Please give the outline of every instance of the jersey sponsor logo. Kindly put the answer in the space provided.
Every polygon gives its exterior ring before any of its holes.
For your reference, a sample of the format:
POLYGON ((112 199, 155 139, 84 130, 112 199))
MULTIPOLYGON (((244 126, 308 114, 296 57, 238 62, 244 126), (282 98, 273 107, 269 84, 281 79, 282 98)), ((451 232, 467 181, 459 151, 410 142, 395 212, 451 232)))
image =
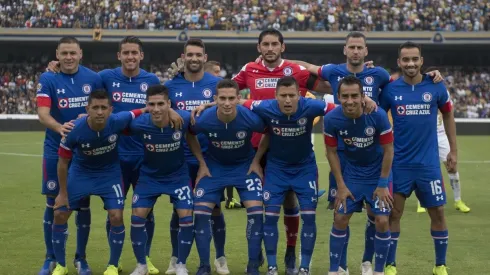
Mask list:
POLYGON ((153 144, 147 143, 145 144, 145 148, 150 152, 162 153, 175 151, 179 149, 180 147, 181 142, 179 141, 176 142, 164 144, 153 144))
POLYGON ((432 94, 428 92, 425 92, 422 96, 423 101, 427 103, 431 102, 432 100, 432 94))
POLYGON ((147 139, 151 140, 151 135, 149 134, 143 134, 143 139, 147 139))
POLYGON ((396 101, 399 100, 403 100, 403 97, 401 96, 395 96, 394 100, 396 101))
POLYGON ((176 103, 176 107, 180 110, 192 111, 193 110, 199 106, 210 102, 210 100, 188 100, 184 101, 177 101, 176 103))
POLYGON ((139 199, 139 195, 138 194, 134 194, 132 198, 132 203, 135 204, 139 199))
POLYGON ((196 191, 196 197, 199 198, 203 197, 203 196, 205 193, 204 189, 200 188, 199 187, 196 191))
POLYGON ((263 193, 263 197, 264 201, 268 201, 270 198, 270 192, 268 191, 264 191, 263 193))
POLYGON ((91 90, 92 92, 92 87, 88 84, 84 84, 82 87, 82 91, 86 94, 90 94, 91 90))
POLYGON ((303 117, 304 118, 301 118, 297 121, 298 125, 303 126, 307 123, 307 118, 303 117))
POLYGON ((212 91, 209 89, 207 88, 203 90, 202 93, 205 98, 211 98, 212 96, 212 91))
POLYGON ((342 136, 343 135, 348 135, 348 131, 347 130, 341 131, 340 129, 339 134, 340 135, 342 136))
POLYGON ((42 88, 43 87, 41 83, 38 83, 37 86, 37 92, 41 92, 42 88))
POLYGON ((87 106, 88 102, 88 96, 83 96, 83 97, 63 98, 59 98, 58 101, 58 105, 60 109, 71 108, 78 108, 87 106))
POLYGON ((146 92, 148 88, 148 84, 144 82, 140 84, 140 89, 142 92, 146 92))
POLYGON ((306 126, 300 126, 298 127, 273 127, 273 133, 276 135, 286 137, 291 137, 300 136, 306 133, 306 126))
POLYGON ((175 97, 182 97, 183 95, 183 93, 181 92, 176 92, 175 95, 175 97))
POLYGON ((363 86, 363 93, 367 96, 371 98, 373 97, 373 87, 367 87, 363 86))
POLYGON ((255 87, 256 89, 269 88, 276 88, 277 81, 281 78, 257 78, 259 79, 255 79, 255 87))
POLYGON ((55 190, 57 186, 57 185, 56 181, 51 180, 47 182, 46 185, 49 190, 55 190))
POLYGON ((57 90, 57 94, 65 94, 65 89, 55 89, 57 90))
POLYGON ((237 131, 236 137, 239 139, 244 139, 247 135, 248 134, 244 131, 239 131, 238 133, 237 131))
POLYGON ((217 133, 208 133, 209 137, 215 137, 216 138, 217 137, 217 133))
POLYGON ((359 148, 365 148, 373 144, 374 142, 374 137, 370 136, 372 137, 358 137, 344 138, 343 140, 346 145, 353 146, 359 148))
POLYGON ((180 140, 182 136, 182 132, 181 131, 177 131, 175 132, 174 132, 172 136, 173 140, 178 141, 180 140))
POLYGON ((374 78, 372 76, 368 76, 364 78, 364 81, 366 85, 372 85, 374 82, 374 78))
POLYGON ((112 87, 116 87, 119 88, 120 87, 120 83, 116 82, 113 82, 112 87))
POLYGON ((112 143, 116 142, 116 141, 118 137, 116 134, 114 134, 110 136, 108 140, 110 140, 108 141, 112 143))
POLYGON ((365 129, 364 133, 368 136, 373 136, 375 132, 375 131, 374 127, 370 126, 369 126, 366 128, 365 129))
POLYGON ((431 105, 429 104, 408 104, 406 105, 397 105, 396 108, 397 114, 401 116, 404 115, 429 115, 431 114, 430 109, 431 105))
POLYGON ((64 109, 69 107, 69 105, 67 99, 63 98, 59 99, 58 100, 58 104, 59 108, 64 109))
POLYGON ((292 71, 291 67, 287 67, 283 69, 283 73, 285 76, 289 76, 292 75, 293 71, 292 71))
POLYGON ((245 140, 241 140, 237 141, 213 141, 211 142, 214 147, 226 150, 233 149, 237 149, 243 147, 245 144, 245 140))
MULTIPOLYGON (((84 154, 89 156, 93 156, 102 155, 108 153, 112 151, 116 148, 117 143, 113 143, 111 144, 106 146, 98 147, 100 148, 95 148, 91 150, 87 150, 83 151, 84 154)), ((90 145, 88 144, 87 148, 90 148, 90 145)), ((82 148, 84 148, 84 144, 82 144, 82 148)))
POLYGON ((130 93, 126 92, 114 91, 112 94, 113 101, 116 102, 129 103, 142 104, 146 104, 146 94, 140 93, 130 93))

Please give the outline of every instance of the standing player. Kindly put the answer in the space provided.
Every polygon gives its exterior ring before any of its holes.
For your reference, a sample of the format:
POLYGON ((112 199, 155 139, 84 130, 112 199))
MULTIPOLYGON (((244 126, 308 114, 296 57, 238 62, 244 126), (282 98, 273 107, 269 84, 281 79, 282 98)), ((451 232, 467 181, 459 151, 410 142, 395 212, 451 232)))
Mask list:
POLYGON ((131 133, 140 137, 144 142, 144 157, 138 184, 134 190, 133 201, 133 209, 131 219, 131 239, 134 251, 138 264, 132 275, 146 275, 148 271, 146 259, 147 231, 145 227, 146 219, 159 196, 163 194, 169 195, 179 216, 178 251, 178 261, 176 273, 180 275, 187 275, 186 260, 191 249, 194 236, 194 231, 192 212, 193 205, 192 196, 192 188, 189 184, 190 180, 182 144, 184 137, 199 163, 198 179, 204 174, 210 175, 201 152, 197 138, 187 132, 190 120, 190 113, 179 109, 178 113, 184 118, 183 130, 175 130, 170 127, 170 102, 168 98, 168 89, 163 85, 150 86, 147 92, 147 106, 149 114, 145 114, 132 121, 129 128, 131 133))
MULTIPOLYGON (((199 39, 189 39, 184 46, 184 52, 181 57, 184 62, 184 73, 180 73, 171 80, 167 81, 165 85, 169 90, 169 97, 173 108, 187 111, 191 111, 198 106, 212 101, 216 90, 216 85, 221 79, 210 74, 204 71, 204 64, 207 60, 204 43, 199 39)), ((213 210, 212 221, 212 231, 216 252, 216 259, 214 263, 219 274, 229 274, 227 263, 224 250, 226 233, 226 227, 224 217, 220 209, 217 207, 213 210)), ((172 248, 172 255, 169 266, 166 274, 175 274, 176 262, 178 254, 178 247, 177 238, 179 227, 179 221, 177 213, 174 211, 170 225, 172 248)), ((185 142, 184 145, 184 150, 191 180, 194 187, 199 166, 196 159, 189 149, 185 142)), ((201 134, 198 137, 204 157, 207 150, 207 137, 201 134)))
POLYGON ((265 208, 264 239, 268 263, 268 275, 278 275, 278 270, 276 256, 277 252, 278 232, 277 224, 279 219, 281 206, 288 192, 293 191, 298 198, 303 222, 301 237, 301 261, 299 275, 310 274, 309 268, 316 240, 316 210, 318 198, 317 167, 311 141, 312 124, 315 117, 323 115, 335 107, 333 104, 327 104, 323 101, 301 97, 298 83, 293 76, 285 76, 278 81, 276 87, 276 100, 246 101, 244 105, 262 117, 268 127, 268 132, 262 140, 253 162, 253 166, 258 168, 268 146, 267 163, 265 170, 265 184, 263 194, 265 208))
POLYGON ((260 256, 262 237, 263 215, 262 192, 262 183, 259 173, 247 173, 255 153, 251 144, 250 138, 253 132, 264 132, 265 125, 260 117, 241 106, 237 106, 240 98, 238 86, 233 80, 222 80, 216 85, 217 92, 214 98, 217 105, 205 111, 197 120, 192 128, 193 132, 205 134, 208 138, 207 162, 212 177, 203 177, 196 186, 195 192, 196 244, 201 260, 200 268, 197 273, 198 275, 211 274, 209 259, 211 235, 209 231, 210 215, 215 205, 220 203, 221 196, 225 188, 229 186, 236 188, 247 210, 247 221, 246 234, 248 242, 248 254, 249 260, 247 268, 247 274, 254 275, 259 275, 260 256))
MULTIPOLYGON (((37 90, 38 115, 41 123, 47 127, 43 152, 43 169, 42 194, 46 195, 46 205, 43 222, 44 228, 44 236, 46 248, 46 259, 38 275, 46 275, 50 273, 56 264, 56 260, 52 240, 52 232, 55 198, 59 191, 59 185, 57 173, 58 156, 57 152, 61 138, 66 133, 61 125, 76 118, 79 114, 84 113, 88 97, 91 91, 102 87, 101 79, 96 73, 79 64, 83 54, 78 41, 75 37, 64 37, 59 40, 56 51, 56 55, 60 65, 61 73, 57 74, 50 72, 43 73, 40 78, 37 90)), ((80 207, 76 216, 77 232, 77 247, 74 262, 80 274, 91 274, 89 267, 85 259, 85 253, 90 231, 91 215, 89 206, 90 200, 86 199, 81 201, 80 207)))
POLYGON ((403 77, 387 85, 381 95, 381 106, 386 110, 392 110, 395 140, 394 144, 395 152, 393 166, 394 207, 392 210, 390 222, 391 238, 390 251, 387 260, 386 275, 393 275, 397 273, 395 257, 400 231, 400 220, 402 216, 406 199, 414 190, 422 206, 427 208, 431 219, 431 234, 434 241, 436 260, 433 275, 447 275, 446 258, 448 243, 448 232, 444 212, 446 197, 440 166, 437 139, 437 110, 441 111, 451 150, 447 156, 447 165, 450 172, 456 171, 457 157, 456 131, 451 101, 448 92, 443 83, 434 84, 430 78, 420 73, 420 69, 423 64, 420 45, 410 42, 406 42, 399 47, 398 65, 402 71, 403 77))
POLYGON ((91 195, 100 196, 104 202, 104 208, 107 209, 111 224, 111 228, 109 236, 110 257, 107 269, 103 275, 118 275, 117 267, 124 243, 125 231, 123 220, 124 196, 121 184, 121 172, 117 149, 119 135, 129 124, 133 118, 141 114, 144 110, 142 109, 111 115, 112 109, 111 102, 106 90, 97 90, 90 93, 86 110, 89 115, 76 120, 72 131, 61 141, 59 149, 58 175, 60 187, 59 193, 56 198, 52 240, 57 262, 53 275, 68 275, 65 259, 65 250, 68 232, 67 223, 72 210, 80 208, 82 199, 91 195))
POLYGON ((324 129, 327 159, 338 184, 338 192, 336 198, 336 208, 337 212, 330 236, 330 270, 329 274, 338 275, 340 259, 346 238, 349 221, 353 213, 362 211, 363 202, 369 204, 376 218, 375 223, 376 228, 375 247, 376 262, 373 275, 382 275, 384 270, 390 242, 389 217, 392 206, 392 197, 388 187, 393 157, 393 133, 386 112, 380 109, 370 114, 364 114, 363 106, 364 95, 361 81, 354 76, 347 76, 340 81, 339 85, 338 100, 342 103, 340 107, 327 114, 324 119, 324 129), (337 151, 338 140, 343 140, 345 147, 345 167, 341 167, 337 151))

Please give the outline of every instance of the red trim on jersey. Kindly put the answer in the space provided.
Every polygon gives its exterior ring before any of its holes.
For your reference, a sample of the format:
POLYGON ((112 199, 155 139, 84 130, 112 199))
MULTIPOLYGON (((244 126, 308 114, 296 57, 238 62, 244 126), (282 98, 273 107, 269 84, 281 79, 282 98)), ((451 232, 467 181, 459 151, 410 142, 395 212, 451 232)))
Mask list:
POLYGON ((452 111, 452 103, 450 100, 447 102, 441 107, 438 109, 443 113, 448 113, 452 111))
POLYGON ((325 109, 325 114, 326 114, 336 108, 336 105, 331 103, 327 103, 326 110, 325 109))
POLYGON ((332 147, 337 147, 337 139, 335 138, 324 134, 324 142, 327 146, 332 147))
POLYGON ((72 153, 73 155, 72 151, 66 149, 62 147, 59 147, 58 154, 61 157, 67 159, 71 159, 72 157, 72 153))
POLYGON ((37 106, 40 107, 46 107, 51 108, 51 99, 48 97, 39 97, 35 98, 37 99, 37 106))
POLYGON ((319 80, 320 78, 323 79, 322 76, 322 67, 324 66, 320 66, 317 73, 319 80))
POLYGON ((383 145, 387 144, 392 143, 394 139, 393 132, 394 131, 390 131, 384 134, 380 135, 380 144, 383 145))
POLYGON ((395 80, 391 75, 389 80, 390 84, 392 82, 395 80))
POLYGON ((244 101, 246 102, 242 105, 248 109, 251 109, 252 104, 254 100, 251 99, 246 101, 244 101))
POLYGON ((129 111, 133 113, 133 118, 135 118, 139 116, 143 113, 141 110, 142 109, 136 109, 129 111))

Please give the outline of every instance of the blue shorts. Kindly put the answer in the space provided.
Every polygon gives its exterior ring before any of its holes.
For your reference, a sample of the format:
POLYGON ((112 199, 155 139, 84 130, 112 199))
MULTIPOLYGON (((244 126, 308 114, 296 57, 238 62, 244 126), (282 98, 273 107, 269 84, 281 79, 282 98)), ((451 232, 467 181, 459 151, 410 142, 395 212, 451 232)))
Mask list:
POLYGON ((43 157, 42 170, 43 177, 42 180, 42 194, 50 196, 57 196, 59 192, 59 186, 58 181, 57 170, 58 158, 49 158, 43 157))
POLYGON ((293 191, 296 195, 301 209, 316 209, 318 200, 318 169, 317 169, 316 163, 293 168, 281 168, 267 164, 265 171, 265 178, 263 195, 264 205, 282 205, 286 194, 289 191, 293 191))
MULTIPOLYGON (((199 164, 194 161, 189 161, 187 163, 189 171, 190 181, 191 179, 191 185, 193 189, 194 190, 196 186, 196 182, 197 175, 199 168, 199 164)), ((221 194, 220 202, 216 204, 216 207, 219 207, 221 202, 225 201, 224 189, 223 192, 221 194)))
POLYGON ((112 173, 92 175, 86 173, 74 172, 70 171, 68 174, 67 185, 68 199, 71 210, 78 210, 83 204, 82 199, 93 195, 101 197, 104 203, 104 207, 106 210, 123 209, 124 207, 125 196, 123 192, 124 189, 122 183, 122 179, 120 175, 116 175, 112 173))
POLYGON ((175 209, 193 209, 193 200, 192 189, 189 177, 185 174, 184 176, 161 179, 141 178, 135 188, 132 200, 132 208, 153 208, 158 197, 162 195, 168 195, 175 209))
MULTIPOLYGON (((346 211, 342 205, 337 213, 344 214, 350 214, 356 212, 362 212, 363 204, 365 202, 370 205, 371 209, 375 216, 383 215, 385 216, 390 215, 391 211, 390 207, 385 207, 383 203, 380 203, 378 197, 373 201, 373 194, 377 187, 377 183, 371 184, 367 184, 365 183, 352 181, 348 179, 345 179, 346 186, 354 196, 355 200, 347 198, 346 204, 347 212, 343 212, 346 211)), ((392 182, 390 181, 389 185, 390 194, 392 194, 392 182)))
POLYGON ((428 208, 441 206, 446 204, 446 194, 442 175, 440 167, 432 168, 421 168, 417 169, 411 168, 398 168, 392 167, 393 175, 393 192, 402 194, 406 197, 410 197, 411 193, 415 190, 415 193, 422 207, 428 208))
POLYGON ((223 193, 226 187, 231 186, 236 188, 240 197, 241 201, 262 201, 262 182, 258 175, 254 173, 247 175, 249 165, 226 172, 226 169, 221 166, 208 166, 212 177, 206 177, 201 179, 195 189, 195 202, 210 202, 219 205, 223 198, 223 193))
POLYGON ((120 155, 120 164, 122 175, 123 182, 124 186, 124 196, 128 193, 130 186, 133 186, 133 191, 138 180, 139 176, 139 170, 143 161, 143 156, 127 155, 120 155))
MULTIPOLYGON (((332 172, 330 170, 329 175, 329 183, 328 196, 328 200, 329 202, 333 202, 335 201, 335 197, 337 193, 337 185, 336 180, 332 172)), ((343 173, 346 163, 346 158, 344 152, 345 151, 337 151, 337 155, 338 155, 341 167, 341 172, 343 173)))

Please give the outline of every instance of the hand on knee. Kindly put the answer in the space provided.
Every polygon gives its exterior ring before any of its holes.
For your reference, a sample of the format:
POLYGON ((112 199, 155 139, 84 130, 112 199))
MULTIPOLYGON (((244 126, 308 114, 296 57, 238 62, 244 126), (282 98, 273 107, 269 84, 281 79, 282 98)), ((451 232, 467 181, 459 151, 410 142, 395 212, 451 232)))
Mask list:
POLYGON ((67 223, 69 217, 71 213, 63 210, 55 210, 54 213, 54 224, 63 224, 67 223))

